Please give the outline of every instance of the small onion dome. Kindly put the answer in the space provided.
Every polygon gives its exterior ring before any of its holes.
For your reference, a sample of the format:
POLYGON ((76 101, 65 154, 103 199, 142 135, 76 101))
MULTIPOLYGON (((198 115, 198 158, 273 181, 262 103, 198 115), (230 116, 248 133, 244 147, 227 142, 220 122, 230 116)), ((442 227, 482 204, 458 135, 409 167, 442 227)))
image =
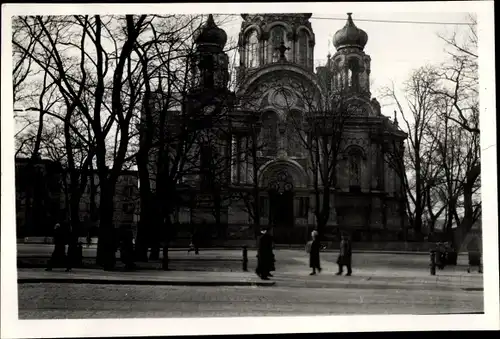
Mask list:
POLYGON ((333 44, 337 50, 348 47, 357 47, 363 49, 367 43, 368 39, 368 36, 366 32, 356 27, 351 17, 352 13, 347 13, 348 17, 346 25, 340 30, 335 33, 333 40, 333 44))
POLYGON ((227 41, 227 35, 225 31, 217 26, 214 21, 213 15, 210 14, 206 22, 200 29, 198 35, 194 38, 197 45, 204 44, 213 44, 217 45, 223 49, 227 41))

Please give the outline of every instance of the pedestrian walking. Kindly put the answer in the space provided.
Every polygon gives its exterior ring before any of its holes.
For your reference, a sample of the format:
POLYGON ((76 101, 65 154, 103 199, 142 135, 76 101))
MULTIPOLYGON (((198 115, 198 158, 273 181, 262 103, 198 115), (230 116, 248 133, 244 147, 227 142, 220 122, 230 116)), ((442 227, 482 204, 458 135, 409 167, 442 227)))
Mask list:
POLYGON ((269 277, 272 276, 270 272, 276 269, 274 263, 275 259, 273 251, 273 245, 272 238, 267 229, 265 228, 261 230, 261 235, 259 239, 258 249, 257 254, 258 264, 257 262, 256 274, 263 280, 269 280, 269 277))
POLYGON ((53 238, 54 248, 50 258, 47 266, 46 271, 51 271, 55 267, 63 267, 67 261, 66 254, 66 236, 63 228, 62 228, 60 223, 56 223, 54 227, 53 234, 53 238))
POLYGON ((335 275, 341 275, 343 272, 343 266, 347 266, 347 274, 345 275, 349 276, 352 275, 352 266, 351 268, 352 260, 352 249, 351 242, 347 234, 342 234, 342 239, 340 245, 340 253, 337 262, 339 269, 337 274, 335 275))
POLYGON ((319 235, 318 233, 315 229, 311 234, 312 239, 310 247, 309 255, 310 259, 309 260, 312 271, 309 275, 316 275, 316 271, 318 271, 318 273, 321 273, 320 258, 320 253, 321 245, 319 239, 319 235))
POLYGON ((436 260, 436 264, 439 269, 442 270, 445 268, 446 264, 446 246, 443 242, 439 242, 437 243, 436 260))

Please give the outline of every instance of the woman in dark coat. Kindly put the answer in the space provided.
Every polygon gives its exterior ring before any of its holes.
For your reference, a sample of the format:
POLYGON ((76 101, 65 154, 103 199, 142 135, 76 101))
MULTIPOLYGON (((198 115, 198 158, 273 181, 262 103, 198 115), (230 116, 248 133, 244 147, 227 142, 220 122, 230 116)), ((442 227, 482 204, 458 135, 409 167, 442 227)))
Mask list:
POLYGON ((320 242, 318 238, 318 233, 317 231, 313 231, 311 235, 312 236, 312 240, 310 248, 310 266, 312 269, 312 273, 311 271, 310 275, 315 275, 317 270, 319 274, 320 272, 321 274, 320 259, 320 242))
POLYGON ((351 243, 349 238, 346 234, 342 234, 342 239, 340 245, 340 253, 337 262, 339 269, 337 275, 341 275, 343 272, 343 266, 347 266, 347 274, 345 275, 350 276, 352 273, 352 269, 351 265, 352 261, 352 248, 351 243))
POLYGON ((55 267, 61 267, 65 264, 67 264, 66 249, 67 237, 64 230, 59 223, 56 223, 54 228, 53 241, 54 245, 54 249, 50 258, 48 262, 48 266, 45 271, 51 271, 55 267))
POLYGON ((264 280, 269 280, 270 273, 274 268, 274 259, 272 239, 266 228, 261 231, 262 235, 260 236, 257 255, 258 261, 256 272, 259 277, 264 280))

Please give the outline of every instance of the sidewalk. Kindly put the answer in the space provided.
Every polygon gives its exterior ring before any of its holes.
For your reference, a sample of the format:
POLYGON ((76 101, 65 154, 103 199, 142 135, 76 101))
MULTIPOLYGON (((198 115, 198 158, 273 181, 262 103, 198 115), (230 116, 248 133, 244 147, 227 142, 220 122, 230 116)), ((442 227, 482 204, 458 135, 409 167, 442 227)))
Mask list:
MULTIPOLYGON (((438 270, 435 276, 430 275, 429 270, 409 268, 396 270, 389 267, 353 267, 353 275, 349 277, 344 275, 336 277, 337 267, 332 265, 324 267, 321 274, 314 276, 314 285, 322 284, 327 285, 334 282, 344 287, 357 288, 387 289, 410 290, 423 290, 427 289, 442 290, 460 290, 479 291, 483 289, 483 275, 476 272, 471 273, 467 273, 464 266, 449 266, 442 270, 438 270)), ((308 279, 303 275, 308 273, 303 270, 300 273, 295 267, 287 266, 280 273, 297 283, 308 279)), ((308 259, 298 259, 305 264, 308 263, 308 259)))
MULTIPOLYGON (((32 246, 36 246, 38 252, 42 254, 42 256, 50 256, 54 245, 39 243, 17 243, 18 252, 18 256, 31 256, 27 253, 32 246)), ((359 253, 390 254, 413 255, 424 255, 428 256, 431 254, 427 251, 423 251, 419 252, 415 251, 398 251, 376 250, 365 250, 353 248, 353 254, 359 253)), ((231 252, 236 253, 236 256, 241 257, 242 251, 242 247, 210 247, 208 248, 200 248, 200 252, 208 253, 219 252, 224 252, 226 253, 231 252)), ((275 250, 291 251, 298 252, 305 252, 305 244, 304 247, 295 247, 277 246, 275 250)), ((83 244, 83 250, 84 256, 92 256, 95 254, 89 254, 96 251, 97 245, 94 244, 89 247, 83 244)), ((187 252, 188 248, 175 247, 173 248, 169 248, 169 252, 177 253, 182 252, 187 252)), ((327 249, 320 251, 326 253, 338 253, 339 249, 327 249)), ((248 248, 248 252, 255 252, 256 248, 248 248)), ((466 251, 458 254, 461 255, 467 255, 466 251)))
POLYGON ((109 271, 86 269, 76 269, 72 272, 65 272, 61 269, 55 269, 47 273, 44 269, 18 269, 18 283, 63 283, 86 284, 136 285, 157 285, 192 286, 271 286, 276 283, 273 281, 265 281, 261 280, 252 272, 211 272, 189 271, 141 271, 137 272, 109 271))
POLYGON ((353 268, 353 276, 336 276, 335 267, 327 267, 319 274, 315 276, 309 276, 309 270, 305 267, 284 265, 275 272, 271 281, 262 281, 253 273, 253 269, 249 268, 249 272, 234 272, 221 271, 217 272, 205 271, 134 271, 130 272, 120 271, 105 271, 93 269, 76 269, 68 273, 59 268, 47 273, 44 269, 18 269, 18 283, 62 283, 85 284, 136 285, 213 286, 273 286, 293 288, 322 288, 343 289, 347 288, 362 289, 392 289, 398 291, 422 291, 429 290, 440 291, 481 292, 483 288, 483 275, 475 273, 467 274, 461 270, 453 270, 439 271, 436 276, 432 276, 426 271, 411 269, 394 271, 390 269, 353 268))

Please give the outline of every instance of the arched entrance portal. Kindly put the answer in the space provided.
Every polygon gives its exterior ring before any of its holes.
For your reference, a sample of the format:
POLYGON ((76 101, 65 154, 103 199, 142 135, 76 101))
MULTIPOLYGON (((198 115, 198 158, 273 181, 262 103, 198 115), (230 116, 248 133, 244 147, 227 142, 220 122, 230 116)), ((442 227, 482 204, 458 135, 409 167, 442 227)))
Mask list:
POLYGON ((270 204, 269 205, 269 221, 270 225, 277 229, 278 228, 289 228, 293 227, 294 221, 294 213, 293 209, 294 205, 293 183, 289 174, 284 169, 283 171, 278 172, 274 180, 269 183, 268 191, 270 204))
POLYGON ((262 166, 259 172, 259 186, 262 187, 262 212, 263 219, 261 219, 262 225, 267 225, 271 227, 275 242, 279 244, 289 244, 294 243, 294 235, 298 230, 295 229, 295 221, 299 205, 298 201, 299 197, 304 195, 308 185, 307 175, 301 165, 295 161, 290 159, 276 159, 270 161, 262 166))

